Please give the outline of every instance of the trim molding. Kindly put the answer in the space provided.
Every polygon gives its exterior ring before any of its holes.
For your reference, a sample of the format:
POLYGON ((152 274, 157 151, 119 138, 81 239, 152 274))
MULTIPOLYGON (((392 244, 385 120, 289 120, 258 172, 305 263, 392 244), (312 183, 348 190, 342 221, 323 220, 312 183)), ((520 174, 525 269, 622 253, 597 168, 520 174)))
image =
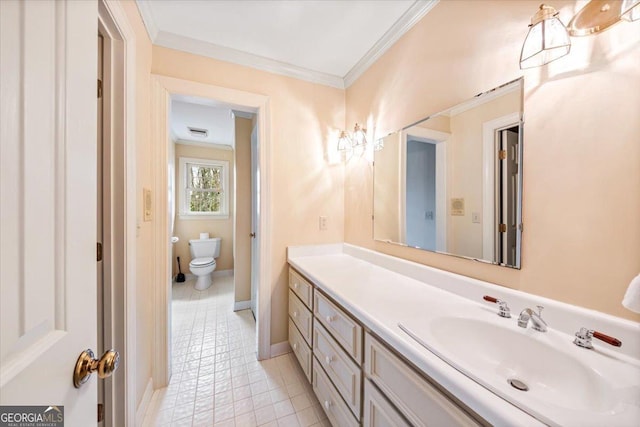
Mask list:
POLYGON ((151 402, 154 391, 153 386, 153 379, 150 377, 148 381, 139 406, 136 411, 135 420, 136 420, 135 425, 140 426, 143 424, 144 418, 151 402))
POLYGON ((344 89, 344 80, 339 76, 312 70, 302 67, 234 49, 164 31, 159 31, 156 37, 152 38, 153 44, 160 46, 191 53, 264 71, 337 88, 344 89))
POLYGON ((271 345, 270 353, 272 358, 275 357, 286 354, 291 352, 291 349, 288 341, 284 341, 274 344, 271 345))
POLYGON ((234 312, 251 308, 251 300, 247 300, 243 301, 236 301, 234 304, 234 312))
POLYGON ((393 45, 431 10, 436 6, 439 0, 417 0, 371 48, 347 73, 342 80, 345 88, 350 86, 393 45))
POLYGON ((417 0, 405 12, 343 77, 336 75, 313 70, 261 56, 173 33, 160 30, 153 16, 152 8, 147 1, 135 0, 149 36, 153 44, 244 66, 268 72, 341 89, 345 89, 350 86, 397 41, 429 12, 440 0, 417 0))
POLYGON ((155 22, 149 1, 144 1, 136 0, 137 5, 142 19, 145 27, 150 38, 153 43, 159 32, 159 29, 155 22))
POLYGON ((199 141, 195 141, 180 139, 176 139, 172 137, 175 144, 185 145, 190 146, 195 146, 214 149, 229 151, 233 151, 233 147, 231 145, 212 143, 199 141))

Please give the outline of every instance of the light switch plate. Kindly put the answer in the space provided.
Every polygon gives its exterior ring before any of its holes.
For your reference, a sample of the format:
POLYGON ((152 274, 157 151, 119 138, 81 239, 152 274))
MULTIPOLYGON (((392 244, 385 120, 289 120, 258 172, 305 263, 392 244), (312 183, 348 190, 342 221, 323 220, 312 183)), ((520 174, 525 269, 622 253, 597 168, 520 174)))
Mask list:
POLYGON ((472 223, 481 223, 481 221, 480 214, 477 212, 472 212, 472 223))
POLYGON ((152 221, 152 193, 150 189, 143 189, 143 219, 145 222, 152 221))
POLYGON ((323 231, 327 230, 327 217, 325 216, 319 216, 319 230, 323 231))

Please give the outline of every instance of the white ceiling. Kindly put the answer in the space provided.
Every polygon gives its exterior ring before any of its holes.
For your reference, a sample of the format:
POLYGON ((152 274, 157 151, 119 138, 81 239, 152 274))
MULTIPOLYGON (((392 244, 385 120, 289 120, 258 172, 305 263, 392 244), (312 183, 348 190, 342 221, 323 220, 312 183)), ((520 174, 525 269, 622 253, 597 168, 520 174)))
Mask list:
POLYGON ((437 0, 264 0, 257 1, 198 0, 136 0, 150 36, 154 44, 182 50, 277 73, 338 87, 348 86, 403 34, 436 4, 437 0))
POLYGON ((229 107, 222 106, 210 101, 190 99, 189 100, 178 98, 172 98, 170 120, 170 127, 173 138, 180 141, 187 141, 203 143, 233 146, 234 142, 234 120, 229 107), (187 127, 203 129, 208 130, 208 136, 204 138, 192 135, 187 127))

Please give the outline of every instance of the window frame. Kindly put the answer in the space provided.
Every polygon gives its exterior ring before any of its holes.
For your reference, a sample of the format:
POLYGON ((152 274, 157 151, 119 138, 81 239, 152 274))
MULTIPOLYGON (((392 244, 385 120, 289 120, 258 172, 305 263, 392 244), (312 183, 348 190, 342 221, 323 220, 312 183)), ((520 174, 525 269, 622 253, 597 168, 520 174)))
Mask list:
POLYGON ((179 198, 179 215, 180 219, 229 219, 229 195, 230 191, 229 170, 229 161, 186 157, 179 157, 179 164, 180 183, 179 198), (204 167, 221 167, 221 182, 222 192, 221 207, 220 211, 215 213, 209 212, 192 212, 189 207, 187 194, 188 172, 188 165, 192 165, 204 167))

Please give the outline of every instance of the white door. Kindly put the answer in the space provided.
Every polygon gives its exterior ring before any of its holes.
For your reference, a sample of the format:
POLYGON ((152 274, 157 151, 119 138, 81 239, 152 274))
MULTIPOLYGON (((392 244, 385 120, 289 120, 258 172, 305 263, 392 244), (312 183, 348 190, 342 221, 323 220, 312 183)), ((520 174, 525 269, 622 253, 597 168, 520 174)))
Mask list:
POLYGON ((95 374, 80 389, 73 388, 72 375, 79 354, 87 348, 96 349, 97 339, 96 288, 96 67, 97 3, 93 1, 29 1, 1 0, 0 8, 0 261, 0 405, 63 405, 66 426, 96 426, 97 379, 95 374))
POLYGON ((260 238, 259 229, 259 181, 258 143, 257 134, 257 123, 252 131, 251 138, 251 210, 252 214, 251 225, 252 234, 251 249, 251 308, 254 318, 257 318, 257 295, 259 271, 259 248, 258 239, 260 238))

